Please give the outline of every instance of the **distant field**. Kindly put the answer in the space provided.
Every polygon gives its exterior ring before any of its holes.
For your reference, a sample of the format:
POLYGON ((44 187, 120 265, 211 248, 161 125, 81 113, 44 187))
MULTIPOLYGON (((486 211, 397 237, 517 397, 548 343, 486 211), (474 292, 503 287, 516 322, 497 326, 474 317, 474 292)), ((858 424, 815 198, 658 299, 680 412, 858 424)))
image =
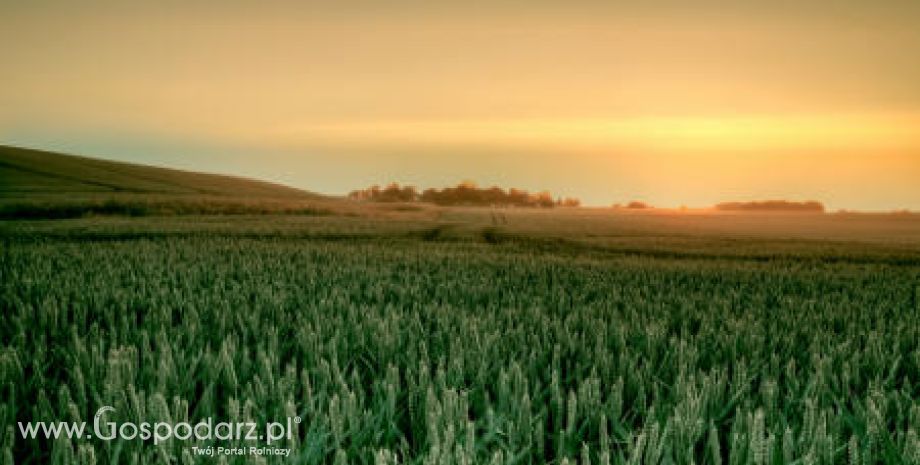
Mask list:
MULTIPOLYGON (((527 210, 354 204, 325 199, 330 210, 324 215, 188 214, 181 216, 80 215, 73 219, 0 220, 0 425, 20 421, 88 421, 103 404, 117 408, 113 421, 277 420, 296 415, 304 419, 289 441, 293 458, 194 457, 189 447, 215 445, 215 441, 172 441, 156 446, 149 442, 88 439, 27 440, 11 429, 0 442, 3 463, 105 464, 232 463, 377 464, 915 464, 920 462, 920 224, 918 216, 635 212, 588 209, 527 210)), ((160 196, 165 205, 185 194, 106 191, 105 195, 160 196)), ((291 193, 296 202, 315 202, 309 194, 291 193)))

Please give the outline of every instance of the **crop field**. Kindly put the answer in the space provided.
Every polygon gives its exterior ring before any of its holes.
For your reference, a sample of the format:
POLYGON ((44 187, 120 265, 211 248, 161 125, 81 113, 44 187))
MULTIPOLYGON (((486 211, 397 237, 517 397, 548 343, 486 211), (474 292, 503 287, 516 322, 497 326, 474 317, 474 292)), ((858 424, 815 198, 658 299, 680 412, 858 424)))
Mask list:
POLYGON ((0 424, 8 425, 0 443, 0 463, 43 464, 301 463, 306 464, 851 464, 920 464, 920 244, 917 218, 770 219, 764 216, 703 217, 608 214, 593 212, 526 213, 468 209, 406 219, 329 216, 106 218, 0 222, 0 424), (192 450, 222 442, 171 439, 166 441, 25 438, 14 425, 23 421, 90 421, 101 406, 113 406, 109 421, 249 421, 261 423, 301 417, 281 443, 291 456, 200 456, 192 450))

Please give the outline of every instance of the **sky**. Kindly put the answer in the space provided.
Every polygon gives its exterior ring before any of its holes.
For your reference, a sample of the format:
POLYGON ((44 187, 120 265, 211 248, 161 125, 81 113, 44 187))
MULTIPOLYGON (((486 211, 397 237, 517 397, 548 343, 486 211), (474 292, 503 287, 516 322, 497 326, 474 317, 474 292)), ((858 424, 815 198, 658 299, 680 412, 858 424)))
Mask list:
POLYGON ((638 199, 661 207, 706 206, 722 201, 777 199, 822 201, 832 209, 887 210, 920 208, 920 12, 918 1, 602 1, 315 1, 83 2, 0 2, 0 143, 73 152, 92 156, 272 180, 320 193, 343 194, 353 189, 395 181, 423 187, 440 187, 466 180, 577 197, 589 205, 608 205, 638 199))

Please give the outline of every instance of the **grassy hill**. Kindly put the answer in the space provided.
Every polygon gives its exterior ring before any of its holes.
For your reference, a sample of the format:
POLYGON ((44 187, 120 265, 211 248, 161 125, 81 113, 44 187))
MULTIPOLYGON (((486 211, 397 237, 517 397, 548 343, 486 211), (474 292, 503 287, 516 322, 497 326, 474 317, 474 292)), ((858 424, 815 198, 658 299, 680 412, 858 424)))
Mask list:
POLYGON ((69 194, 131 193, 181 195, 212 195, 237 197, 318 198, 315 194, 277 184, 236 177, 201 173, 97 159, 38 150, 6 146, 0 146, 0 197, 19 196, 33 194, 69 194))
POLYGON ((200 173, 105 160, 9 146, 0 146, 0 218, 63 218, 95 215, 118 214, 135 216, 181 214, 290 213, 313 214, 331 212, 339 200, 277 184, 237 177, 200 173))

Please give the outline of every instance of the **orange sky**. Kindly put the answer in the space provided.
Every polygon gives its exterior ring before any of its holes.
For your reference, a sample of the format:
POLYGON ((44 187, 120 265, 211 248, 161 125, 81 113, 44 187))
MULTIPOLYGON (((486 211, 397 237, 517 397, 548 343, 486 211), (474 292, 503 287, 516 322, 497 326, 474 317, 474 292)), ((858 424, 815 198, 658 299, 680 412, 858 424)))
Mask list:
POLYGON ((589 204, 604 205, 639 198, 661 206, 705 206, 719 201, 774 198, 823 200, 833 208, 920 210, 920 5, 917 1, 751 2, 646 2, 488 2, 356 1, 334 2, 161 2, 156 6, 129 5, 125 2, 56 2, 42 0, 0 5, 0 142, 202 170, 258 176, 329 194, 393 180, 425 187, 451 184, 466 179, 575 196, 589 204))

